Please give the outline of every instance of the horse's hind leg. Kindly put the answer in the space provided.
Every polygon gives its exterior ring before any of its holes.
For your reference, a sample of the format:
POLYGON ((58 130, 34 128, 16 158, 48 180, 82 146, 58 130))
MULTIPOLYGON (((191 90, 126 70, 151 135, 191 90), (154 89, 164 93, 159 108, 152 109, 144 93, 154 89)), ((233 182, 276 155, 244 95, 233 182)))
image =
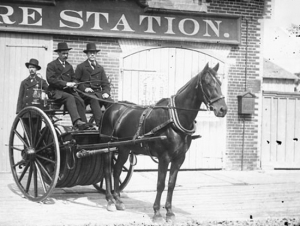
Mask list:
POLYGON ((158 167, 158 171, 157 188, 157 192, 155 200, 153 207, 154 211, 153 221, 155 222, 159 222, 163 221, 163 218, 160 212, 160 208, 161 196, 163 191, 165 187, 165 180, 169 163, 169 161, 164 159, 159 159, 158 167))
POLYGON ((104 172, 106 188, 106 192, 107 208, 108 211, 116 211, 116 208, 114 199, 112 193, 111 174, 112 170, 111 167, 112 153, 110 152, 105 154, 104 155, 104 172))
POLYGON ((172 201, 173 193, 176 183, 178 172, 185 158, 185 156, 182 157, 184 158, 180 158, 175 161, 171 163, 171 167, 169 176, 168 189, 166 202, 165 207, 167 212, 166 214, 166 218, 167 222, 174 222, 175 220, 175 214, 173 213, 172 206, 172 201))
POLYGON ((122 169, 128 158, 129 154, 129 150, 120 148, 118 153, 118 157, 116 162, 114 166, 113 174, 114 182, 114 189, 113 196, 116 202, 116 206, 117 210, 125 210, 125 206, 120 197, 120 176, 122 172, 122 169))

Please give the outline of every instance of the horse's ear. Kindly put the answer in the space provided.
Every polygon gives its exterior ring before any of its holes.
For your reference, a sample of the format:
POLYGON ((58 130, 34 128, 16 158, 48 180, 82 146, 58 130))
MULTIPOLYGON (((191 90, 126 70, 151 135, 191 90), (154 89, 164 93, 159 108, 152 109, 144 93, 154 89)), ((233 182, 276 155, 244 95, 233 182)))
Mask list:
POLYGON ((219 68, 219 63, 217 63, 213 69, 216 73, 217 72, 219 68))
POLYGON ((208 62, 204 68, 204 70, 207 70, 209 68, 209 64, 208 62))

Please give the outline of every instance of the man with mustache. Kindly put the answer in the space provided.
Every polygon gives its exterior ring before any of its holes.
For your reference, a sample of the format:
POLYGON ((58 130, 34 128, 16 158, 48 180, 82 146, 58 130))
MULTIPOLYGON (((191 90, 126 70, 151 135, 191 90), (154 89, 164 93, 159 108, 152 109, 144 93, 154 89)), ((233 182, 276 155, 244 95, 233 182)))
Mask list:
POLYGON ((85 105, 83 100, 73 88, 75 88, 77 82, 74 76, 74 70, 71 64, 67 62, 69 51, 73 48, 68 48, 67 43, 63 42, 58 44, 58 48, 53 51, 58 53, 58 58, 48 64, 47 68, 46 73, 47 80, 49 84, 48 93, 49 98, 54 99, 56 103, 60 104, 65 106, 69 113, 72 121, 73 125, 80 130, 88 129, 87 121, 85 113, 85 105))
POLYGON ((24 108, 28 106, 34 106, 33 101, 34 103, 33 96, 34 90, 35 88, 45 90, 47 90, 48 86, 47 82, 43 79, 41 78, 37 75, 37 71, 41 69, 39 65, 39 61, 35 59, 30 59, 30 61, 26 63, 25 64, 29 71, 29 76, 21 82, 20 88, 19 91, 19 95, 17 103, 17 108, 16 113, 18 113, 24 108))

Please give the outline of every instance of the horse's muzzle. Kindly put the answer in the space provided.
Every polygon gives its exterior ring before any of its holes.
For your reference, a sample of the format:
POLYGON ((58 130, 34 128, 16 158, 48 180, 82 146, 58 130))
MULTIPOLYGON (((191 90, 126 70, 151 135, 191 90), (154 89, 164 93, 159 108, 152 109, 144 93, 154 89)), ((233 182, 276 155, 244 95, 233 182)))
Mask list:
POLYGON ((227 107, 226 105, 224 106, 219 106, 217 107, 213 106, 209 107, 212 109, 210 110, 213 110, 216 117, 224 117, 227 113, 227 107))

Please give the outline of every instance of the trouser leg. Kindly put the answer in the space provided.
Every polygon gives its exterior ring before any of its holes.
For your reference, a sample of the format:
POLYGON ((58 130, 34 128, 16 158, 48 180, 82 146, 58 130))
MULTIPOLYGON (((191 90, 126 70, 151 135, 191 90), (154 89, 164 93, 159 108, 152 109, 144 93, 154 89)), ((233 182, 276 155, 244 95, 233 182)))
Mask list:
POLYGON ((78 113, 82 121, 87 122, 86 113, 86 107, 83 99, 76 93, 74 95, 73 93, 75 100, 76 104, 78 113))
POLYGON ((93 99, 91 98, 89 102, 90 102, 90 104, 93 115, 94 116, 96 125, 99 126, 100 121, 102 117, 102 113, 99 101, 95 99, 93 99))
POLYGON ((73 124, 79 119, 81 119, 80 115, 78 113, 75 99, 73 95, 68 93, 63 93, 61 98, 60 100, 66 107, 69 113, 73 124))

